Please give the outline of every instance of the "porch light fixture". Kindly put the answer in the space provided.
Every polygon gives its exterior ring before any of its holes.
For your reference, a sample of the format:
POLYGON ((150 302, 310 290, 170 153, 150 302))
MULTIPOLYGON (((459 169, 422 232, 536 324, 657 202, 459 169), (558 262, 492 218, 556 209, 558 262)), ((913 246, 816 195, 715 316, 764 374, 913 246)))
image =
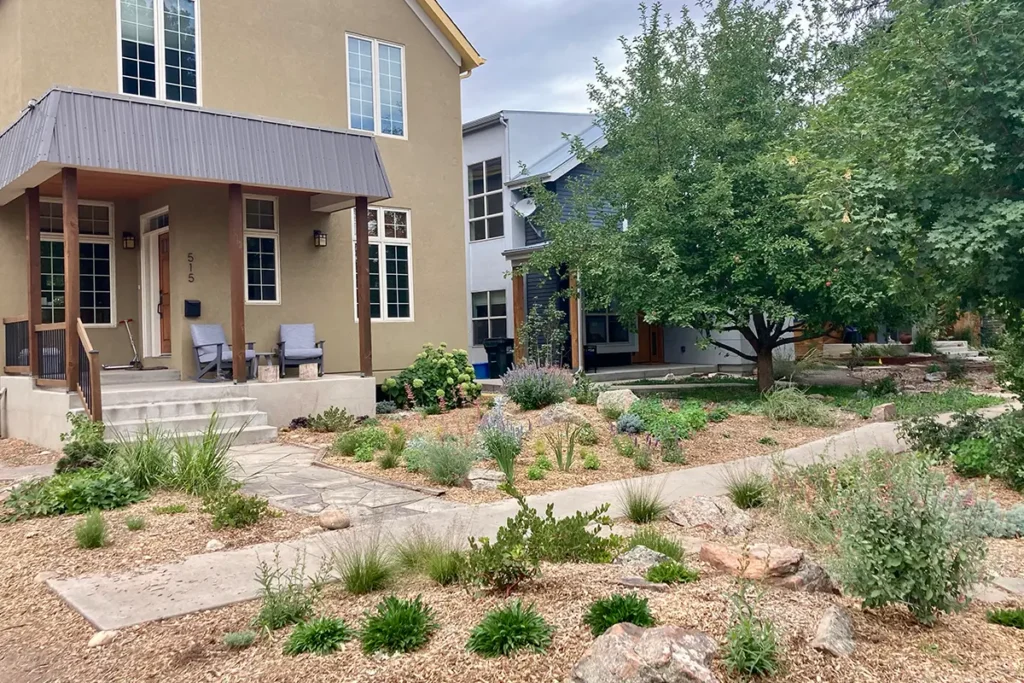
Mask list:
POLYGON ((124 232, 122 236, 122 245, 125 250, 134 250, 136 246, 136 239, 133 233, 129 232, 124 232))
POLYGON ((314 246, 317 248, 323 248, 327 246, 327 237, 326 233, 319 230, 315 230, 313 234, 314 242, 314 246))

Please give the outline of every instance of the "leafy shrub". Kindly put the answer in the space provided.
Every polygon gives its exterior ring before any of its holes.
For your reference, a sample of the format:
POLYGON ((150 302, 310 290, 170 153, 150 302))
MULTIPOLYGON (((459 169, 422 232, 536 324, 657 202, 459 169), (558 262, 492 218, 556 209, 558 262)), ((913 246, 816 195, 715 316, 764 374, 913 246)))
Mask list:
POLYGON ((268 514, 268 501, 258 497, 241 494, 233 487, 228 487, 209 494, 204 498, 203 511, 212 515, 212 527, 217 530, 224 528, 232 528, 236 529, 245 528, 257 524, 263 516, 268 514))
POLYGON ((632 459, 636 455, 637 445, 633 438, 619 435, 613 439, 613 444, 615 447, 617 452, 620 456, 632 459))
POLYGON ((620 505, 626 517, 635 524, 645 524, 656 521, 662 517, 669 507, 662 499, 662 490, 645 481, 627 481, 620 486, 619 499, 620 505))
POLYGON ((230 481, 228 475, 232 462, 228 454, 244 425, 235 431, 220 430, 218 417, 215 413, 210 419, 200 438, 174 437, 174 463, 168 485, 172 488, 196 496, 202 496, 224 488, 230 481))
POLYGON ((628 540, 628 545, 629 549, 640 546, 643 546, 667 556, 671 559, 677 561, 681 561, 683 557, 683 551, 681 546, 664 535, 652 527, 645 526, 637 530, 628 540))
POLYGON ((544 471, 552 471, 555 467, 554 465, 547 456, 542 454, 538 456, 535 460, 535 465, 539 468, 544 471))
POLYGON ((631 407, 629 413, 640 417, 643 424, 643 429, 649 432, 658 440, 681 439, 689 438, 692 432, 705 429, 708 418, 701 404, 695 401, 685 401, 676 412, 665 407, 661 400, 654 398, 647 398, 635 402, 631 407))
POLYGON ((593 446, 598 444, 599 440, 597 435, 592 425, 588 422, 579 426, 579 432, 577 436, 577 443, 586 446, 593 446))
POLYGON ((1024 492, 1024 411, 1015 410, 1004 414, 992 420, 988 426, 995 455, 994 469, 996 474, 1006 482, 1010 487, 1019 492, 1024 492))
POLYGON ((584 457, 583 462, 583 466, 584 470, 599 470, 601 464, 597 455, 593 451, 585 450, 582 453, 584 457))
POLYGON ((496 609, 489 611, 479 625, 473 628, 467 644, 468 650, 486 657, 508 656, 520 650, 542 653, 550 646, 553 629, 535 609, 534 604, 524 608, 518 599, 496 609))
POLYGON ((1024 399, 1024 324, 1019 323, 1008 325, 1000 343, 1000 349, 995 359, 996 365, 996 377, 1000 385, 1006 388, 1019 399, 1024 399))
POLYGON ((504 388, 507 396, 524 410, 534 410, 565 401, 569 397, 573 383, 572 374, 567 370, 557 367, 545 367, 534 365, 522 365, 509 370, 502 378, 504 388))
POLYGON ((942 367, 938 363, 933 361, 926 367, 926 373, 931 374, 938 373, 942 372, 942 367))
POLYGON ((983 437, 989 428, 985 419, 975 412, 959 411, 953 415, 948 424, 939 423, 934 417, 918 417, 900 423, 897 434, 910 445, 912 449, 945 457, 951 454, 955 446, 964 441, 983 437))
POLYGON ((661 460, 666 463, 673 464, 686 464, 687 458, 679 440, 675 439, 668 439, 660 442, 661 456, 661 460))
POLYGON ((74 532, 78 547, 85 549, 93 549, 105 546, 108 542, 106 522, 99 510, 92 510, 74 528, 74 532))
POLYGON ((310 653, 320 655, 326 655, 335 651, 344 643, 352 639, 355 634, 343 619, 327 616, 321 616, 311 621, 297 624, 284 645, 284 654, 292 656, 305 653, 310 653))
POLYGON ((393 583, 396 570, 395 563, 384 550, 378 538, 374 537, 356 545, 346 547, 334 553, 333 558, 335 569, 347 592, 356 595, 361 595, 384 589, 393 583))
POLYGON ((322 592, 327 574, 320 573, 314 576, 307 587, 305 565, 304 559, 297 562, 289 569, 281 568, 278 556, 276 552, 273 565, 261 560, 258 566, 256 579, 260 587, 261 607, 253 621, 255 627, 274 631, 289 625, 304 622, 311 617, 322 592))
POLYGON ((648 600, 635 594, 616 594, 609 597, 596 600, 592 602, 584 619, 584 624, 590 628, 592 634, 597 637, 605 633, 610 627, 620 623, 630 623, 642 627, 652 627, 656 622, 650 611, 648 600))
POLYGON ((380 415, 386 415, 398 412, 398 406, 393 400, 384 400, 376 403, 375 410, 375 414, 380 415))
POLYGON ((876 380, 868 385, 868 393, 874 397, 882 397, 899 394, 899 387, 895 378, 889 374, 876 380))
POLYGON ((771 676, 777 674, 780 668, 779 658, 780 650, 777 633, 772 623, 757 616, 753 605, 747 598, 747 586, 742 583, 740 589, 730 597, 733 603, 733 614, 730 626, 726 633, 726 644, 723 660, 727 668, 731 673, 742 676, 771 676))
POLYGON ((544 436, 551 446, 559 471, 569 471, 574 461, 576 444, 581 428, 570 423, 553 432, 549 432, 544 436))
POLYGON ((146 522, 144 518, 139 516, 130 516, 125 519, 126 528, 130 531, 139 531, 145 528, 146 522))
POLYGON ((371 452, 371 459, 373 451, 385 449, 388 444, 388 436, 386 432, 378 427, 362 427, 340 434, 335 440, 333 446, 334 451, 344 456, 354 456, 361 447, 369 448, 371 452))
POLYGON ((978 521, 980 532, 984 537, 1003 538, 1018 538, 1024 536, 1024 504, 1018 504, 1004 511, 997 502, 990 500, 979 500, 974 503, 980 517, 978 521))
POLYGON ((934 339, 931 332, 926 330, 918 330, 913 339, 911 347, 911 351, 915 353, 929 354, 930 355, 935 352, 935 348, 934 339))
POLYGON ((791 422, 807 426, 822 427, 833 427, 837 422, 836 411, 819 401, 808 397, 806 393, 794 387, 773 390, 765 393, 762 400, 761 409, 765 416, 773 420, 791 422))
POLYGON ((545 469, 537 465, 533 465, 527 469, 527 479, 531 481, 537 481, 545 479, 545 469))
POLYGON ((742 509, 749 509, 761 507, 766 503, 770 487, 770 483, 767 477, 759 472, 737 472, 729 471, 725 482, 728 496, 736 506, 742 509))
POLYGON ((247 630, 248 631, 230 632, 224 635, 223 642, 228 649, 237 650, 245 649, 251 646, 255 642, 257 635, 255 631, 247 630))
POLYGON ((84 514, 93 510, 108 510, 123 507, 143 500, 147 495, 138 490, 124 477, 104 471, 92 469, 84 469, 56 475, 48 479, 30 481, 19 485, 12 489, 8 498, 4 503, 8 517, 16 519, 67 514, 71 515, 84 514))
POLYGON ((967 369, 966 362, 963 358, 955 357, 951 357, 947 359, 946 375, 947 379, 952 381, 961 380, 965 378, 967 374, 967 369))
POLYGON ((156 506, 152 508, 152 512, 156 515, 167 515, 180 514, 188 512, 188 508, 186 504, 172 504, 164 506, 156 506))
POLYGON ((346 409, 332 406, 320 414, 309 416, 307 425, 310 430, 321 433, 334 433, 347 431, 352 429, 355 425, 356 421, 354 417, 348 413, 346 409))
POLYGON ((585 405, 596 405, 600 391, 587 374, 581 369, 574 374, 573 386, 571 390, 571 396, 576 399, 577 403, 585 405))
POLYGON ((725 421, 730 415, 728 410, 724 407, 718 406, 707 412, 708 418, 711 422, 717 423, 725 421))
POLYGON ((370 446, 362 445, 356 449, 353 458, 355 462, 365 463, 372 462, 374 458, 374 451, 370 446))
POLYGON ((55 472, 59 474, 85 469, 103 467, 114 447, 104 442, 105 427, 102 422, 94 422, 87 414, 69 412, 66 417, 71 426, 70 432, 60 434, 63 455, 55 464, 55 472))
POLYGON ((646 580, 655 583, 673 584, 680 583, 687 583, 697 581, 701 575, 695 570, 691 569, 680 562, 674 561, 667 561, 658 564, 650 568, 645 575, 646 580))
POLYGON ((150 490, 169 483, 174 471, 174 458, 169 440, 164 434, 152 429, 147 425, 143 433, 133 438, 119 438, 117 446, 106 464, 106 469, 127 478, 139 490, 150 490))
POLYGON ((1005 608, 1001 609, 991 610, 986 613, 986 620, 990 623, 1017 629, 1024 629, 1024 608, 1005 608))
POLYGON ((382 386, 383 392, 400 407, 406 408, 436 406, 459 407, 472 403, 481 393, 481 385, 475 381, 473 369, 464 350, 448 351, 447 345, 443 343, 436 347, 427 343, 411 365, 396 376, 386 379, 382 386))
POLYGON ((643 432, 645 428, 644 420, 640 416, 633 413, 622 413, 616 421, 616 427, 619 434, 629 434, 634 435, 643 432))
POLYGON ((376 607, 376 612, 365 612, 363 625, 360 635, 364 652, 368 654, 383 652, 390 654, 411 652, 425 645, 438 626, 432 609, 422 602, 422 597, 418 596, 413 600, 403 600, 392 595, 383 599, 376 607))
POLYGON ((624 413, 620 408, 613 406, 606 406, 600 410, 601 415, 606 419, 613 421, 617 421, 619 417, 624 413))
POLYGON ((966 477, 979 477, 991 474, 994 466, 993 457, 993 450, 990 442, 984 439, 969 439, 954 446, 952 456, 954 470, 959 474, 966 477))

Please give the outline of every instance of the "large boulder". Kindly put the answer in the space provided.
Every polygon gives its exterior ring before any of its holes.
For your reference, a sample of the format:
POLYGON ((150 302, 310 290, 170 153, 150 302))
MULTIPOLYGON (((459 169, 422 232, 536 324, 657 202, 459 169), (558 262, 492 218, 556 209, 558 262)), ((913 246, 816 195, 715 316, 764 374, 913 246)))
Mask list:
POLYGON ((323 529, 334 530, 338 530, 348 528, 351 523, 351 519, 349 515, 345 510, 335 507, 328 507, 319 513, 318 518, 318 523, 323 529))
POLYGON ((834 594, 839 592, 825 569, 810 560, 805 555, 796 573, 784 577, 770 580, 774 585, 792 590, 806 592, 818 592, 834 594))
POLYGON ((749 515, 738 508, 728 497, 722 496, 716 497, 697 496, 685 498, 671 507, 667 513, 668 520, 687 529, 714 532, 730 536, 745 534, 752 527, 752 521, 749 515))
POLYGON ((627 412, 633 404, 639 399, 630 389, 620 389, 601 392, 597 400, 597 408, 602 411, 606 409, 610 409, 617 410, 622 413, 627 412))
POLYGON ((655 551, 645 546, 639 545, 626 552, 621 554, 613 560, 613 564, 620 565, 625 565, 641 574, 645 574, 650 568, 654 566, 671 560, 672 559, 662 553, 655 551))
POLYGON ((588 421, 586 415, 577 407, 568 403, 562 402, 547 407, 540 411, 536 419, 536 426, 544 427, 560 423, 569 423, 578 425, 582 425, 588 421))
POLYGON ((894 403, 885 403, 874 407, 871 412, 871 419, 874 421, 891 421, 895 420, 897 416, 896 407, 894 403))
POLYGON ((744 547, 733 547, 716 543, 705 543, 701 548, 700 559, 718 569, 738 577, 757 580, 788 577, 797 573, 804 558, 804 551, 795 548, 783 546, 773 546, 766 544, 755 544, 744 547))
POLYGON ((701 632, 687 630, 677 626, 664 626, 645 629, 629 623, 621 623, 611 627, 591 645, 573 669, 571 680, 576 683, 718 683, 719 679, 712 673, 711 664, 718 645, 709 636, 701 632))
POLYGON ((467 475, 467 479, 468 485, 471 490, 497 490, 498 486, 506 479, 505 475, 499 471, 480 468, 472 468, 467 475))
POLYGON ((852 654, 855 648, 853 625, 850 615, 840 607, 832 606, 827 611, 817 626, 815 635, 810 645, 813 649, 839 657, 848 656, 852 654))

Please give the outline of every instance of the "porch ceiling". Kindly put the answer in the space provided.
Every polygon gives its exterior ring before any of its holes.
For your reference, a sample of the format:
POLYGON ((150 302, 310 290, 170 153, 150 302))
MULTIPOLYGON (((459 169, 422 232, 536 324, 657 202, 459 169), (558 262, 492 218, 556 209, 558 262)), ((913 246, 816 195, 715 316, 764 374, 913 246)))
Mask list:
POLYGON ((310 203, 315 210, 335 210, 346 207, 356 197, 366 197, 370 203, 391 197, 391 189, 376 142, 369 136, 144 99, 58 87, 50 90, 0 136, 0 206, 10 202, 28 188, 42 185, 64 166, 120 175, 121 179, 104 181, 109 186, 137 184, 140 188, 184 181, 245 185, 253 188, 303 192, 314 195, 310 203))
MULTIPOLYGON (((79 196, 83 199, 105 201, 113 201, 125 199, 138 199, 173 186, 190 185, 222 185, 206 181, 196 181, 108 172, 83 170, 78 173, 79 196)), ((61 174, 57 172, 47 180, 39 184, 40 194, 44 197, 60 197, 62 193, 62 183, 61 174)), ((258 193, 266 189, 255 186, 243 185, 243 193, 258 193)), ((277 194, 290 194, 309 197, 318 196, 308 192, 283 191, 277 190, 277 194)))

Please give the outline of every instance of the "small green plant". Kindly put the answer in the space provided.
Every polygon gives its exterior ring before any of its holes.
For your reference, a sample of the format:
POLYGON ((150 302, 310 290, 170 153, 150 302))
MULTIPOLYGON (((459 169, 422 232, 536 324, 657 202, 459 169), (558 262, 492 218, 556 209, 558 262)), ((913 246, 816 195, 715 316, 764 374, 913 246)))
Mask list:
POLYGON ((78 547, 85 549, 92 549, 104 547, 108 542, 106 522, 99 510, 93 510, 86 515, 84 519, 75 526, 74 532, 78 547))
POLYGON ((93 510, 108 510, 123 507, 143 500, 147 495, 135 488, 130 481, 119 475, 97 469, 82 469, 55 475, 47 479, 33 480, 17 485, 3 504, 8 519, 18 519, 69 514, 69 515, 84 514, 93 510))
POLYGON ((524 410, 536 410, 565 401, 569 397, 573 382, 572 374, 563 368, 552 366, 539 366, 530 364, 513 368, 501 377, 507 397, 524 410))
POLYGON ((582 428, 568 423, 561 429, 553 433, 548 432, 545 436, 553 451, 559 471, 567 472, 571 469, 575 456, 576 443, 582 428))
POLYGON ((468 650, 486 657, 508 656, 519 650, 542 653, 550 646, 553 629, 541 615, 537 613, 534 604, 524 608, 518 599, 496 609, 489 611, 484 618, 472 631, 467 644, 468 650))
POLYGON ((779 445, 777 440, 774 438, 769 436, 765 436, 758 439, 759 444, 771 447, 775 447, 779 445))
POLYGON ((333 560, 335 568, 346 590, 353 595, 362 595, 384 589, 392 584, 396 573, 396 565, 384 550, 378 537, 373 537, 363 542, 348 546, 334 553, 333 560))
POLYGON ((602 635, 613 625, 621 623, 629 623, 642 627, 653 626, 656 622, 650 611, 648 599, 632 594, 616 594, 606 598, 598 599, 591 603, 584 618, 584 624, 588 626, 595 637, 602 635))
POLYGON ((398 425, 393 425, 385 449, 377 459, 378 466, 382 469, 386 470, 396 468, 399 464, 407 443, 407 438, 404 430, 398 425))
POLYGON ((995 466, 993 449, 991 441, 984 439, 969 439, 953 446, 952 459, 954 470, 963 477, 980 477, 992 474, 995 466))
POLYGON ((414 527, 411 532, 395 541, 392 546, 392 552, 397 569, 408 572, 420 572, 424 571, 429 558, 444 551, 446 547, 441 537, 422 527, 414 527))
POLYGON ((698 580, 700 576, 699 572, 688 567, 677 561, 666 561, 658 564, 650 568, 645 575, 646 580, 653 583, 673 584, 694 582, 698 580))
POLYGON ((584 446, 593 446, 598 444, 599 440, 597 434, 592 425, 588 422, 580 426, 577 438, 577 443, 584 446))
POLYGON ((614 422, 617 421, 623 412, 620 408, 613 406, 606 406, 600 410, 601 415, 606 419, 614 422))
POLYGON ((629 548, 643 546, 660 553, 676 561, 681 561, 683 557, 683 550, 681 546, 650 526, 644 526, 637 530, 628 540, 629 548))
POLYGON ((600 392, 598 388, 584 371, 581 369, 574 374, 574 383, 571 392, 571 396, 576 399, 577 403, 585 405, 596 405, 600 392))
POLYGON ((746 471, 740 472, 727 470, 725 483, 728 496, 737 507, 744 510, 765 506, 770 490, 770 482, 764 474, 754 471, 746 471))
POLYGON ((241 494, 237 490, 237 486, 230 486, 209 494, 204 498, 203 511, 212 515, 212 527, 216 530, 227 528, 239 529, 255 525, 265 516, 269 514, 268 501, 258 497, 241 494))
POLYGON ((967 369, 966 362, 963 358, 955 357, 951 357, 947 359, 946 375, 948 380, 955 381, 961 380, 965 378, 967 374, 967 369))
POLYGON ((444 586, 452 585, 460 581, 465 559, 463 553, 449 549, 436 554, 428 558, 426 564, 426 575, 439 585, 444 586))
POLYGON ((427 476, 433 483, 445 486, 458 486, 464 483, 475 462, 484 456, 473 443, 465 443, 451 437, 438 440, 425 440, 416 448, 414 457, 418 470, 427 476))
POLYGON ((505 420, 503 411, 495 411, 486 416, 479 430, 483 438, 484 449, 494 459, 504 475, 508 483, 514 484, 515 470, 515 461, 521 452, 523 439, 525 435, 524 429, 505 420))
POLYGON ((226 648, 233 650, 240 650, 248 648, 255 642, 257 635, 256 631, 247 630, 245 631, 231 632, 224 634, 223 641, 226 648))
POLYGON ((334 433, 347 431, 352 429, 355 425, 355 418, 347 412, 345 408, 331 407, 321 413, 316 415, 310 415, 308 419, 308 425, 309 429, 315 432, 326 433, 334 433))
POLYGON ((202 435, 197 438, 185 436, 176 436, 173 441, 174 463, 169 482, 171 488, 196 496, 203 496, 225 488, 230 480, 228 475, 232 462, 228 454, 238 436, 245 428, 245 424, 233 431, 226 431, 219 428, 219 417, 215 413, 210 419, 202 435))
POLYGON ((142 434, 129 438, 118 437, 118 444, 106 464, 107 469, 128 479, 137 489, 146 491, 162 486, 170 481, 174 468, 174 459, 170 440, 163 434, 147 425, 142 434))
POLYGON ((366 463, 374 461, 374 450, 369 445, 360 445, 353 455, 354 462, 366 463))
POLYGON ((661 457, 662 462, 670 464, 685 464, 688 460, 679 440, 675 439, 668 439, 660 443, 661 457))
POLYGON ((643 447, 638 450, 633 459, 636 468, 641 471, 649 471, 653 469, 653 460, 652 453, 650 448, 643 447))
POLYGON ((927 354, 932 355, 935 351, 934 339, 930 331, 924 330, 918 330, 912 341, 911 351, 915 353, 927 354))
POLYGON ((360 634, 363 651, 368 654, 379 652, 390 654, 411 652, 425 645, 438 627, 433 610, 422 602, 422 597, 418 596, 412 600, 403 600, 392 595, 383 599, 376 607, 375 611, 364 613, 364 621, 360 634))
POLYGON ((986 613, 986 619, 989 623, 1019 629, 1024 629, 1024 608, 1005 608, 1001 609, 991 610, 986 613))
POLYGON ((779 659, 780 649, 774 624, 757 616, 753 603, 747 598, 748 586, 742 582, 737 591, 730 596, 733 606, 733 614, 730 626, 726 633, 726 644, 723 660, 727 668, 731 673, 742 676, 772 676, 779 672, 780 666, 779 659))
POLYGON ((619 503, 625 516, 632 522, 636 524, 646 524, 656 521, 662 517, 668 509, 668 505, 662 500, 662 489, 642 480, 631 481, 627 480, 620 488, 619 495, 619 503))
POLYGON ((333 445, 333 450, 341 455, 350 457, 355 456, 359 448, 368 448, 371 453, 370 461, 372 461, 372 453, 377 450, 381 450, 387 447, 389 439, 387 433, 378 427, 365 426, 339 434, 333 445))
POLYGON ((545 479, 545 469, 537 465, 533 465, 527 469, 527 479, 531 481, 537 481, 545 479))
POLYGON ((376 403, 375 410, 375 414, 380 415, 389 415, 398 412, 397 404, 393 401, 389 400, 384 400, 376 403))
POLYGON ((593 451, 585 449, 581 453, 583 456, 583 468, 586 470, 599 470, 601 465, 599 458, 593 451))
POLYGON ((621 414, 616 421, 616 429, 619 434, 625 434, 634 435, 639 434, 644 431, 645 425, 644 420, 638 415, 630 412, 621 414))
POLYGON ((153 514, 158 515, 170 515, 188 513, 188 505, 181 503, 173 504, 162 506, 154 506, 152 509, 153 514))
POLYGON ((719 406, 708 411, 708 420, 717 423, 724 422, 730 415, 728 410, 725 407, 719 406))
POLYGON ((146 522, 144 518, 140 516, 130 516, 125 519, 126 528, 130 531, 139 531, 144 529, 146 525, 146 522))
POLYGON ((253 621, 255 627, 272 631, 308 620, 312 615, 322 592, 327 577, 325 573, 317 573, 306 587, 306 574, 304 557, 288 569, 280 566, 279 555, 275 552, 273 565, 261 559, 257 568, 256 580, 260 587, 261 607, 253 621))
POLYGON ((545 471, 551 471, 555 469, 554 465, 549 458, 545 455, 539 455, 535 460, 535 466, 545 471))
POLYGON ((620 456, 632 459, 635 457, 637 449, 637 445, 633 438, 624 435, 621 435, 614 437, 613 442, 617 452, 620 456))
POLYGON ((872 396, 878 398, 896 395, 899 393, 899 387, 895 378, 891 375, 887 375, 876 380, 868 385, 868 393, 872 396))
POLYGON ((804 392, 794 387, 788 387, 767 392, 762 396, 761 410, 765 416, 772 420, 797 423, 805 426, 820 427, 834 427, 837 422, 837 414, 835 410, 822 402, 811 398, 804 392))
POLYGON ((112 446, 104 441, 105 426, 102 421, 94 421, 85 413, 75 413, 69 412, 66 416, 71 426, 70 432, 60 434, 63 456, 56 462, 55 469, 56 474, 73 472, 83 469, 103 467, 113 450, 112 446))
POLYGON ((305 653, 320 655, 327 655, 337 650, 341 645, 354 637, 354 632, 343 619, 327 616, 322 616, 307 622, 301 623, 296 625, 285 644, 283 650, 285 655, 293 656, 305 653))
POLYGON ((388 450, 382 452, 377 458, 377 463, 380 469, 387 470, 396 468, 400 463, 400 455, 388 450))
POLYGON ((938 373, 942 372, 942 366, 937 363, 933 361, 926 367, 926 373, 931 374, 938 373))

